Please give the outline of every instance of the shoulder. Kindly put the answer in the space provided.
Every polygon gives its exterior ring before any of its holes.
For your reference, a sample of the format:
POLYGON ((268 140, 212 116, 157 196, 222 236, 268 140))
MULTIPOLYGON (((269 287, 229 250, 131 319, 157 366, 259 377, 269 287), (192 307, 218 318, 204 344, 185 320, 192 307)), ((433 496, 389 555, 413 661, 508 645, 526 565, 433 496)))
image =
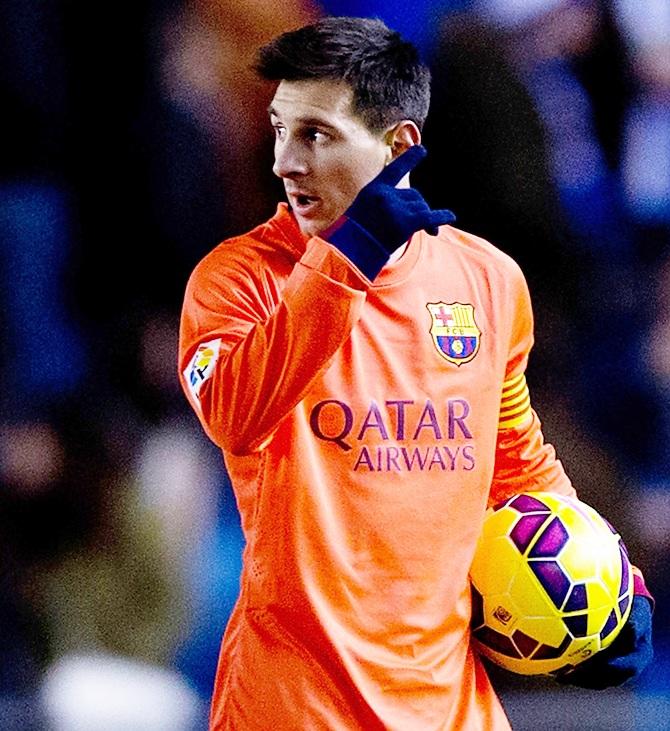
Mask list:
POLYGON ((270 273, 288 271, 293 267, 298 256, 291 243, 275 223, 275 219, 266 222, 243 234, 223 240, 199 261, 190 275, 187 290, 204 287, 234 287, 266 277, 270 273))
POLYGON ((515 260, 492 243, 485 239, 452 226, 445 226, 440 229, 438 239, 448 242, 452 247, 456 247, 460 254, 470 259, 472 264, 485 270, 490 273, 498 273, 505 276, 524 279, 523 271, 515 260))
POLYGON ((268 224, 264 223, 245 233, 225 239, 219 243, 200 260, 194 269, 192 276, 200 277, 214 274, 221 269, 236 268, 242 265, 253 265, 263 254, 273 248, 271 239, 268 235, 268 224))
POLYGON ((428 237, 430 255, 423 266, 432 272, 438 272, 442 282, 448 279, 450 288, 462 297, 475 296, 486 306, 492 317, 509 316, 513 318, 532 311, 531 299, 526 279, 520 266, 512 257, 484 238, 451 226, 442 226, 437 237, 428 237))

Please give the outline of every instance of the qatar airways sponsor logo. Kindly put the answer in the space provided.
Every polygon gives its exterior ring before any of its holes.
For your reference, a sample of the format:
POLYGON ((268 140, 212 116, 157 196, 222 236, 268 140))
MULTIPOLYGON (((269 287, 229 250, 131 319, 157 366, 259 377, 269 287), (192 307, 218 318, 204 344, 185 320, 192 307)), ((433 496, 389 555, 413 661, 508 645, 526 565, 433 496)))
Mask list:
POLYGON ((468 424, 470 405, 466 399, 454 398, 441 403, 434 403, 429 399, 421 402, 404 399, 392 399, 379 403, 373 400, 365 410, 338 399, 328 399, 315 403, 310 412, 310 426, 313 433, 319 440, 332 443, 351 456, 352 469, 383 472, 472 470, 476 467, 474 439, 468 424))

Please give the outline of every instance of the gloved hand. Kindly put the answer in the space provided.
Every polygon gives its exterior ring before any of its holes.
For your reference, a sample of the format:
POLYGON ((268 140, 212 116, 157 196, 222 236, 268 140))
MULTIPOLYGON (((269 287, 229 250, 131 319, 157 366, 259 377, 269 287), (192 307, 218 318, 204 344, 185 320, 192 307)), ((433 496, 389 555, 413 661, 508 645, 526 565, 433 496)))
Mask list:
POLYGON ((644 594, 634 594, 630 615, 626 623, 610 646, 575 667, 575 669, 556 677, 559 683, 597 690, 620 685, 638 676, 651 661, 653 657, 653 650, 651 642, 652 626, 652 601, 644 594))
POLYGON ((396 188, 397 183, 428 154, 423 146, 416 144, 390 163, 369 183, 361 189, 351 205, 337 221, 321 234, 322 238, 330 242, 354 263, 370 280, 374 279, 392 254, 417 231, 424 229, 431 235, 437 235, 439 226, 456 220, 454 214, 448 210, 432 210, 418 191, 412 188, 396 188))

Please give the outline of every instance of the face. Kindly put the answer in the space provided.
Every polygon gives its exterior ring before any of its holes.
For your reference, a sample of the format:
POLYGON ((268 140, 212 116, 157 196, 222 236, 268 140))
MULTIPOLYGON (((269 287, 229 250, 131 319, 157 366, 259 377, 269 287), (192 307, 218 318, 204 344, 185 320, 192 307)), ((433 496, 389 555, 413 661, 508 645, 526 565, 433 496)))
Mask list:
POLYGON ((340 217, 353 201, 360 189, 374 178, 391 158, 391 149, 385 142, 383 133, 373 134, 352 111, 352 91, 345 82, 307 80, 294 82, 282 81, 278 86, 270 108, 271 123, 275 131, 275 161, 273 172, 282 179, 289 202, 302 232, 308 235, 318 234, 340 217))

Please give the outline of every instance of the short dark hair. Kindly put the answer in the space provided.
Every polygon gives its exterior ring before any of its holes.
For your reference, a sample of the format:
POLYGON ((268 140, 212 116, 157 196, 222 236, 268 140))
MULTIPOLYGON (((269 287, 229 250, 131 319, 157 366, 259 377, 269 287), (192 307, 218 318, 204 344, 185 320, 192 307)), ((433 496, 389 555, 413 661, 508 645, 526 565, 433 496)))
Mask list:
POLYGON ((430 70, 420 59, 417 48, 377 19, 328 16, 314 23, 280 35, 259 50, 255 68, 262 78, 273 81, 328 80, 340 80, 349 84, 353 93, 353 111, 372 132, 379 132, 404 119, 413 120, 421 130, 427 115, 430 99, 430 70))

